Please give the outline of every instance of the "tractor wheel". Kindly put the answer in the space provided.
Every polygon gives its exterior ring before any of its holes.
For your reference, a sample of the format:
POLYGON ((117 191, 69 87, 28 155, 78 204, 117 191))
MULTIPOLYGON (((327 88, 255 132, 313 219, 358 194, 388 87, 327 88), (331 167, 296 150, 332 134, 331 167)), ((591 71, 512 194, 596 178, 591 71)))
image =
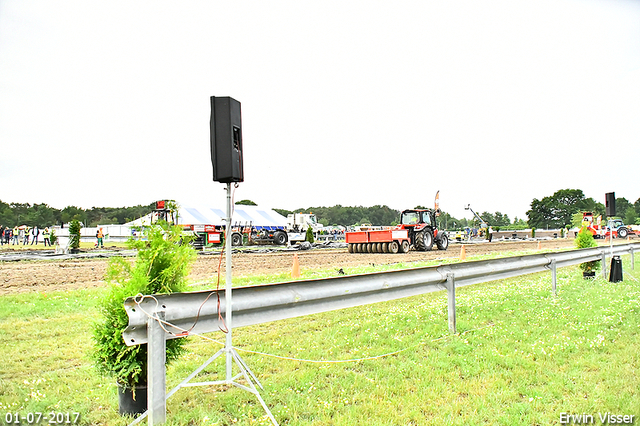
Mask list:
POLYGON ((372 244, 371 243, 367 243, 369 244, 366 244, 366 251, 367 253, 371 253, 373 252, 372 248, 372 244))
POLYGON ((409 252, 410 248, 410 245, 409 241, 405 240, 400 244, 399 250, 401 253, 405 253, 409 252))
POLYGON ((438 239, 436 242, 437 248, 440 250, 447 250, 449 244, 449 240, 447 235, 445 234, 443 234, 442 238, 438 239))
POLYGON ((359 253, 361 252, 360 249, 361 244, 359 243, 355 243, 354 246, 354 253, 359 253))
POLYGON ((389 253, 389 243, 382 243, 382 252, 385 253, 389 253))
POLYGON ((287 234, 281 231, 277 231, 274 235, 274 244, 279 245, 285 245, 287 242, 287 234))
POLYGON ((232 233, 231 240, 232 246, 242 246, 243 240, 242 235, 238 233, 232 233))
POLYGON ((389 253, 396 254, 397 254, 399 249, 399 245, 397 241, 393 241, 387 244, 389 244, 389 253))
POLYGON ((415 235, 415 241, 416 249, 420 251, 430 251, 432 248, 434 240, 432 232, 427 228, 424 229, 415 235))
POLYGON ((354 244, 350 243, 348 245, 348 251, 349 253, 353 253, 354 252, 353 249, 353 245, 354 244))
POLYGON ((383 253, 382 243, 377 243, 377 253, 383 253))
POLYGON ((618 237, 621 238, 626 238, 628 234, 628 230, 625 228, 619 228, 617 232, 618 232, 618 237))
POLYGON ((373 253, 377 253, 377 245, 376 243, 372 243, 371 246, 371 252, 373 253))

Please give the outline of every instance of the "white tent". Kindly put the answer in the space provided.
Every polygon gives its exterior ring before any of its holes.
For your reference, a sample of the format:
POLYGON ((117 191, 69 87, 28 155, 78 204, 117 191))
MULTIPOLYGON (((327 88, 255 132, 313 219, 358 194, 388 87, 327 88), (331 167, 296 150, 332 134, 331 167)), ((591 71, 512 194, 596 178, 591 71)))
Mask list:
MULTIPOLYGON (((258 229, 284 229, 286 226, 286 218, 273 210, 257 206, 235 205, 232 217, 232 224, 242 226, 247 225, 251 225, 258 229)), ((208 206, 194 206, 180 205, 178 215, 178 224, 185 225, 208 225, 223 226, 225 223, 226 211, 226 207, 220 208, 208 206)), ((134 226, 149 225, 152 221, 152 217, 155 213, 150 214, 124 225, 129 226, 134 226)))

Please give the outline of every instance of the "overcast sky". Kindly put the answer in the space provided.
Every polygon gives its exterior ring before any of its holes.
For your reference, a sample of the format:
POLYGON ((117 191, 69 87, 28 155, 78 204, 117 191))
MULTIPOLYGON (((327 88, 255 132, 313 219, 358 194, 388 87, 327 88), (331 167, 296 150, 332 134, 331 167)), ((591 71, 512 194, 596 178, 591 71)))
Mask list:
POLYGON ((432 204, 438 189, 442 208, 457 217, 472 217, 463 207, 469 203, 474 210, 504 213, 523 218, 533 198, 547 197, 559 189, 578 188, 600 202, 610 190, 632 202, 640 197, 638 178, 640 123, 640 2, 628 0, 472 1, 114 1, 56 1, 0 0, 0 200, 5 202, 46 203, 54 207, 129 206, 169 198, 185 204, 202 203, 225 206, 224 184, 213 182, 209 140, 210 96, 232 96, 242 103, 245 180, 236 191, 236 200, 250 199, 265 207, 290 209, 314 206, 385 204, 396 209, 432 204))

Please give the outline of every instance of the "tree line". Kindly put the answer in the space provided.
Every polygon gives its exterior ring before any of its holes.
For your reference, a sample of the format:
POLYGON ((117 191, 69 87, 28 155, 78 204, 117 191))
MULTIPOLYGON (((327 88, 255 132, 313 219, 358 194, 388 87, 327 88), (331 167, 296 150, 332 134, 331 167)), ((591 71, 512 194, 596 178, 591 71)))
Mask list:
MULTIPOLYGON (((493 213, 485 211, 478 214, 484 221, 494 228, 524 229, 528 228, 547 229, 557 229, 567 227, 579 227, 582 219, 582 212, 593 212, 595 216, 602 215, 606 220, 604 204, 586 197, 581 189, 562 189, 549 196, 543 198, 539 200, 534 198, 531 203, 531 208, 527 212, 527 219, 515 217, 512 221, 508 215, 497 211, 493 213)), ((314 213, 323 225, 339 225, 346 226, 367 224, 376 225, 394 225, 398 223, 401 212, 382 205, 367 207, 360 206, 352 207, 338 205, 331 207, 318 207, 302 208, 291 211, 283 209, 273 209, 285 216, 291 213, 314 213)), ((616 216, 622 219, 626 225, 640 224, 640 198, 633 203, 623 197, 617 197, 616 202, 616 216)), ((478 227, 480 222, 474 218, 455 218, 446 212, 442 212, 439 218, 439 226, 444 229, 453 230, 478 227)), ((426 208, 421 205, 414 208, 426 208)))
POLYGON ((154 209, 155 204, 113 208, 109 207, 93 207, 89 209, 84 209, 74 206, 68 206, 63 209, 54 208, 45 204, 13 203, 7 203, 0 201, 0 225, 12 227, 21 225, 36 226, 43 228, 49 226, 66 224, 75 218, 86 226, 95 226, 99 224, 123 224, 136 219, 149 213, 154 209))
MULTIPOLYGON (((7 203, 0 201, 0 225, 13 227, 23 225, 43 227, 68 223, 75 218, 87 226, 95 226, 101 224, 123 224, 153 212, 156 203, 126 207, 95 207, 84 209, 74 206, 57 209, 44 204, 14 203, 7 203)), ((510 219, 508 215, 500 212, 483 212, 478 215, 495 229, 499 227, 515 229, 534 227, 539 229, 550 228, 574 227, 579 225, 582 211, 589 211, 595 214, 605 216, 605 204, 586 197, 581 189, 562 189, 540 200, 533 198, 526 220, 522 218, 510 219)), ((384 226, 398 224, 401 212, 384 205, 377 205, 369 207, 336 205, 331 207, 318 207, 300 208, 292 211, 284 209, 273 209, 285 217, 292 213, 315 213, 319 222, 326 226, 335 225, 350 226, 367 224, 384 226)), ((640 198, 633 203, 622 196, 616 199, 616 214, 627 224, 640 224, 640 198)), ((453 230, 477 227, 480 223, 474 218, 456 218, 443 211, 439 218, 439 226, 444 229, 453 230)), ((235 204, 256 205, 252 200, 242 200, 235 204)), ((420 205, 415 208, 425 208, 420 205)))
MULTIPOLYGON (((340 226, 366 225, 385 226, 398 224, 401 212, 384 205, 378 205, 370 207, 337 205, 332 207, 320 207, 300 208, 295 210, 273 209, 285 217, 289 214, 296 213, 313 213, 324 226, 340 226)), ((479 226, 479 220, 463 218, 455 218, 446 212, 442 212, 438 219, 438 226, 444 229, 452 230, 477 227, 479 226)), ((526 228, 526 222, 517 218, 512 222, 507 215, 500 212, 491 213, 483 212, 480 217, 494 227, 516 227, 526 228)), ((415 209, 423 209, 426 207, 418 205, 415 209)))

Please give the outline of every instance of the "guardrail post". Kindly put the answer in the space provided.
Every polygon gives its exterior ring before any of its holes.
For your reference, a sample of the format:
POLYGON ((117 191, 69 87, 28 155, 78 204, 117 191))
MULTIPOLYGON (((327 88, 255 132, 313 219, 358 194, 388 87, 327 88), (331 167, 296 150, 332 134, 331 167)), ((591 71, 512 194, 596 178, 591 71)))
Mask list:
POLYGON ((550 265, 551 269, 552 283, 552 291, 554 296, 557 296, 557 276, 556 259, 552 259, 550 265))
POLYGON ((601 262, 602 266, 602 275, 605 280, 607 276, 606 257, 606 251, 604 250, 601 252, 602 258, 601 262))
POLYGON ((147 353, 148 385, 148 412, 149 414, 148 425, 155 425, 165 423, 166 419, 166 370, 165 366, 166 360, 166 338, 165 333, 160 321, 165 319, 165 311, 159 311, 154 313, 158 318, 149 318, 147 323, 148 343, 147 353))
POLYGON ((634 267, 634 249, 631 245, 630 249, 631 263, 631 268, 633 271, 634 267))
POLYGON ((453 273, 448 273, 447 276, 447 285, 446 283, 448 298, 448 319, 449 329, 452 334, 456 334, 456 321, 455 298, 455 279, 453 273))

